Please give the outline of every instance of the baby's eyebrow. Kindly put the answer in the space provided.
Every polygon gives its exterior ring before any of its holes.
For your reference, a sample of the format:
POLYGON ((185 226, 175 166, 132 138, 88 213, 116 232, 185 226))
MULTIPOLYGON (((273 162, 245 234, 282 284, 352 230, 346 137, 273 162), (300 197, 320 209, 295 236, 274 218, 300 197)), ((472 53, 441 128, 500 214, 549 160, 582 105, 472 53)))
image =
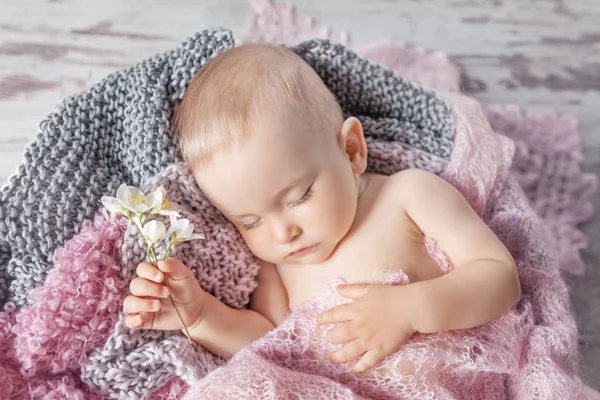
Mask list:
POLYGON ((276 194, 275 198, 280 198, 289 191, 300 183, 306 179, 306 177, 301 177, 303 178, 296 179, 291 182, 282 189, 276 194))

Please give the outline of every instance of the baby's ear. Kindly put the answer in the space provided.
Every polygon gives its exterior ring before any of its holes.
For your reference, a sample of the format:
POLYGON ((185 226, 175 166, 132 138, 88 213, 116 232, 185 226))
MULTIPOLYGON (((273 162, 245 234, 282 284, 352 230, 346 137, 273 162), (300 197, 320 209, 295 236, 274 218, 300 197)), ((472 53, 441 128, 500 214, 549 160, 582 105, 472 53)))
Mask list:
POLYGON ((348 158, 352 166, 352 170, 357 174, 362 174, 365 172, 367 165, 367 148, 361 123, 356 117, 349 117, 344 122, 340 131, 340 143, 348 158))

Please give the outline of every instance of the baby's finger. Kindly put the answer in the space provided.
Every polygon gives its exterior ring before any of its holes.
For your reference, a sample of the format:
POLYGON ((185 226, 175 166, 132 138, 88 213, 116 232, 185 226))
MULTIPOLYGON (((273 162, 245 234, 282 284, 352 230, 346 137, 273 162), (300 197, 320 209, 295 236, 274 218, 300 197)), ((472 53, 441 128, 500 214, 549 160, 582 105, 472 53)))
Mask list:
POLYGON ((158 283, 162 282, 164 278, 164 274, 157 268, 148 262, 141 262, 136 269, 136 272, 138 276, 158 283))
POLYGON ((362 297, 368 290, 371 285, 369 284, 342 284, 337 287, 338 293, 344 297, 356 300, 362 297))
POLYGON ((366 371, 370 369, 379 363, 383 358, 379 352, 375 350, 369 350, 352 366, 352 370, 357 373, 361 373, 366 371))
POLYGON ((144 322, 144 318, 139 314, 133 314, 135 315, 130 315, 126 316, 125 321, 125 325, 131 329, 139 329, 143 328, 144 322))
POLYGON ((158 268, 163 272, 169 275, 170 279, 175 280, 179 280, 187 278, 190 276, 193 276, 193 272, 183 263, 179 259, 171 257, 163 261, 158 261, 158 268))
POLYGON ((134 296, 127 296, 124 301, 124 310, 129 313, 152 312, 158 312, 161 308, 161 302, 160 300, 145 298, 141 298, 134 296))
POLYGON ((351 341, 357 338, 358 336, 352 328, 351 322, 347 322, 329 330, 326 335, 326 340, 333 344, 343 344, 351 341))
POLYGON ((356 339, 344 345, 341 349, 336 351, 329 353, 328 357, 330 361, 337 363, 347 362, 352 360, 363 355, 367 350, 361 341, 356 339))
POLYGON ((134 278, 130 284, 130 290, 133 295, 140 297, 152 297, 167 298, 169 295, 169 289, 165 286, 159 283, 153 282, 144 278, 138 278, 134 278))
POLYGON ((337 306, 320 314, 316 316, 316 323, 319 325, 344 322, 352 319, 352 309, 353 304, 346 304, 337 306))

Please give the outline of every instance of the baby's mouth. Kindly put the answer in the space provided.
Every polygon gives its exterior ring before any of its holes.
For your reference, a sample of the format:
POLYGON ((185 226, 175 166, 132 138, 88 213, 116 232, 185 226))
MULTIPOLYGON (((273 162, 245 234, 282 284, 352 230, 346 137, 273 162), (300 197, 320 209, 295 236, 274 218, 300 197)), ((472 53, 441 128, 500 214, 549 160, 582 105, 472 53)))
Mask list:
POLYGON ((290 253, 287 257, 301 257, 306 255, 310 253, 315 249, 318 244, 313 245, 308 247, 301 248, 295 251, 290 253))

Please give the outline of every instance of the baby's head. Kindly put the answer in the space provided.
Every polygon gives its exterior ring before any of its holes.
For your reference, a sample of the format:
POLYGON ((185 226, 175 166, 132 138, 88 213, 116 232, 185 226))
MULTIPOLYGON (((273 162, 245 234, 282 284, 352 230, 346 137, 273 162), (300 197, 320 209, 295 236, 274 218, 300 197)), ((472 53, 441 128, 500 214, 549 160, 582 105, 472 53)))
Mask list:
POLYGON ((345 120, 339 104, 317 74, 300 56, 281 46, 252 44, 236 47, 220 54, 201 69, 188 88, 175 116, 175 125, 180 135, 181 152, 207 198, 238 228, 251 251, 259 258, 277 264, 320 263, 329 257, 348 232, 355 218, 361 186, 361 176, 366 168, 366 147, 360 122, 352 117, 345 120))

